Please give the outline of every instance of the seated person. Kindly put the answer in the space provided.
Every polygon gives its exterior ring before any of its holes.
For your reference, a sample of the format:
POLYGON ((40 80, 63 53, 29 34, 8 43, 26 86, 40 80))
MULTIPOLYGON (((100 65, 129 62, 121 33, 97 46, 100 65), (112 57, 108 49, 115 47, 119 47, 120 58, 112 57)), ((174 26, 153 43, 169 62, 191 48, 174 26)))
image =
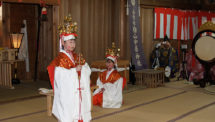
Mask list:
POLYGON ((116 56, 112 55, 106 55, 106 64, 107 70, 103 71, 105 72, 100 73, 99 77, 97 81, 97 86, 99 86, 99 88, 94 91, 93 96, 93 105, 97 105, 106 108, 119 108, 121 107, 123 98, 122 97, 122 91, 124 86, 126 82, 125 78, 122 78, 116 69, 116 56))
MULTIPOLYGON (((193 53, 192 49, 191 49, 187 52, 186 57, 187 65, 186 69, 187 68, 186 70, 188 71, 189 81, 198 81, 202 79, 204 79, 204 74, 205 70, 203 65, 197 60, 193 53)), ((215 66, 212 66, 210 70, 210 74, 212 78, 212 80, 215 80, 215 66)))
POLYGON ((151 56, 152 68, 161 69, 159 68, 164 69, 168 69, 172 72, 170 72, 170 76, 166 76, 166 77, 170 77, 171 78, 175 77, 175 73, 178 71, 178 54, 176 49, 172 47, 167 36, 165 36, 164 41, 157 46, 156 47, 153 51, 151 56))

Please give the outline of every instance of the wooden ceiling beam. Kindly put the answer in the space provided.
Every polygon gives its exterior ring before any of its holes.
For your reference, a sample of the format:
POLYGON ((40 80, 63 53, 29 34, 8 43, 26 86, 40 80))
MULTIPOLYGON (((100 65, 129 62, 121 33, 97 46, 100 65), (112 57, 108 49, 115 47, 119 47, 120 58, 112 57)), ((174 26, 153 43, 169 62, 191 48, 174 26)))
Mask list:
MULTIPOLYGON (((40 1, 42 0, 2 0, 0 1, 11 3, 23 3, 36 4, 40 4, 40 1)), ((51 5, 59 5, 59 1, 61 0, 43 0, 46 4, 51 5)))

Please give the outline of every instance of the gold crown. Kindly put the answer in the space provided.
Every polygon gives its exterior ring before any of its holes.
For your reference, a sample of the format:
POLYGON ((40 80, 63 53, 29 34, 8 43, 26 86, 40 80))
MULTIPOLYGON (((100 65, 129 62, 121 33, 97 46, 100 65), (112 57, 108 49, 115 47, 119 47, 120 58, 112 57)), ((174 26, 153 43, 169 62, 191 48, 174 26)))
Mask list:
POLYGON ((73 33, 76 34, 77 32, 78 27, 77 26, 77 22, 72 22, 72 18, 70 14, 67 16, 65 16, 64 21, 64 23, 59 25, 58 28, 59 33, 60 35, 63 34, 69 34, 73 33))
POLYGON ((106 51, 106 55, 116 56, 119 57, 120 55, 119 56, 120 49, 118 47, 117 49, 114 42, 112 42, 112 48, 107 48, 106 51))
POLYGON ((209 30, 215 31, 215 24, 214 24, 210 21, 207 22, 200 26, 199 31, 200 33, 200 31, 209 30))

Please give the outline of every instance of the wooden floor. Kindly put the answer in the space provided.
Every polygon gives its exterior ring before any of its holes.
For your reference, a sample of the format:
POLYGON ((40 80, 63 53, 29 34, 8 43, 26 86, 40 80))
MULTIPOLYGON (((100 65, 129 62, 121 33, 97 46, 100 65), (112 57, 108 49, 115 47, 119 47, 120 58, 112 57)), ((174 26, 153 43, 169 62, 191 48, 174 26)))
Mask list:
MULTIPOLYGON (((121 109, 105 109, 98 107, 94 107, 92 112, 93 122, 177 122, 215 122, 215 115, 214 117, 215 109, 215 93, 191 84, 186 83, 182 81, 166 83, 165 87, 151 88, 147 88, 133 87, 128 90, 123 94, 124 98, 124 103, 121 109)), ((12 101, 7 103, 0 103, 0 122, 58 122, 54 117, 48 117, 46 113, 46 98, 41 96, 37 97, 29 97, 29 99, 24 99, 16 101, 12 101)), ((0 93, 1 97, 3 97, 0 93)))

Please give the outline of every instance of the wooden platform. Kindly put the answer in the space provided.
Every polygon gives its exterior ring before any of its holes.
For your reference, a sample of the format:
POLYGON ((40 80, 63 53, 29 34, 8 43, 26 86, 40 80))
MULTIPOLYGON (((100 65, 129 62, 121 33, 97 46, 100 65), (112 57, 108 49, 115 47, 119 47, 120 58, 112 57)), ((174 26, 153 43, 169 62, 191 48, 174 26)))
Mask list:
POLYGON ((14 89, 13 85, 12 84, 12 66, 13 64, 24 60, 13 60, 11 61, 0 61, 0 86, 5 87, 12 89, 14 89))
MULTIPOLYGON (((48 116, 52 116, 52 112, 53 98, 54 95, 53 90, 49 90, 49 92, 48 93, 44 93, 40 91, 39 94, 44 95, 46 95, 47 99, 47 114, 48 116)), ((98 88, 98 86, 91 86, 91 97, 94 95, 92 95, 94 90, 98 88)), ((91 101, 91 111, 93 107, 93 102, 91 101)), ((92 100, 94 99, 90 99, 92 100)))
POLYGON ((145 86, 150 88, 154 88, 160 86, 164 86, 164 71, 160 70, 149 69, 145 69, 143 70, 133 71, 135 72, 135 76, 137 85, 145 86))

